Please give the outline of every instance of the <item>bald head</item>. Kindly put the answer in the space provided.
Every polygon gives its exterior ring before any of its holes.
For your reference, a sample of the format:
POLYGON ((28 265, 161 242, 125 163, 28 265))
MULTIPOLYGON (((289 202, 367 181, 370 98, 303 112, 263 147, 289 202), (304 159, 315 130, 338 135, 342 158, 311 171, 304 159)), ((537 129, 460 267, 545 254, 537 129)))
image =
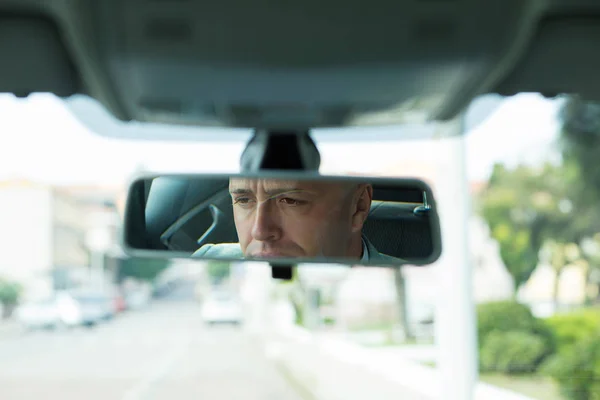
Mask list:
POLYGON ((361 231, 369 211, 372 197, 372 185, 355 183, 269 179, 253 179, 235 178, 230 181, 229 188, 233 203, 236 228, 243 252, 248 257, 314 257, 319 256, 360 258, 362 250, 361 231))

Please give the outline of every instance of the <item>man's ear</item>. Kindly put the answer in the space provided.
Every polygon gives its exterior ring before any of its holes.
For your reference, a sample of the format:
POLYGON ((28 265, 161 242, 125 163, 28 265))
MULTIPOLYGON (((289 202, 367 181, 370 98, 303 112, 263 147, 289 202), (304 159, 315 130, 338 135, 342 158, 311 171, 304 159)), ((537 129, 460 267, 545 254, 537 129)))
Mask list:
POLYGON ((361 231, 366 220, 369 214, 373 195, 373 188, 371 184, 359 184, 356 192, 353 210, 352 221, 352 230, 355 232, 361 231))

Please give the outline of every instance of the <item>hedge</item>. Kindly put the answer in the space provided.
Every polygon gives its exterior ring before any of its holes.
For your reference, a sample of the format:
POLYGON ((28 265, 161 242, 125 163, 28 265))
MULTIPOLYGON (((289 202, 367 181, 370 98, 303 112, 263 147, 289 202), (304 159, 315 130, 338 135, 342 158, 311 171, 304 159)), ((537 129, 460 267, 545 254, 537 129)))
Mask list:
POLYGON ((481 370, 493 372, 518 373, 534 372, 546 358, 556 352, 556 342, 554 333, 543 321, 533 316, 528 306, 512 301, 503 301, 480 304, 477 308, 477 327, 481 370))
POLYGON ((551 358, 542 368, 542 372, 549 375, 559 383, 561 391, 566 398, 570 400, 600 400, 600 336, 596 335, 592 335, 575 343, 570 347, 570 351, 564 351, 551 358))
POLYGON ((488 334, 482 347, 480 355, 481 367, 482 371, 488 371, 499 372, 507 374, 512 374, 531 373, 535 371, 547 354, 547 346, 543 337, 528 332, 520 331, 505 332, 497 331, 493 331, 488 334))
POLYGON ((593 335, 599 334, 600 326, 600 309, 586 309, 564 314, 558 314, 546 319, 545 323, 555 334, 558 352, 570 352, 575 344, 593 335))

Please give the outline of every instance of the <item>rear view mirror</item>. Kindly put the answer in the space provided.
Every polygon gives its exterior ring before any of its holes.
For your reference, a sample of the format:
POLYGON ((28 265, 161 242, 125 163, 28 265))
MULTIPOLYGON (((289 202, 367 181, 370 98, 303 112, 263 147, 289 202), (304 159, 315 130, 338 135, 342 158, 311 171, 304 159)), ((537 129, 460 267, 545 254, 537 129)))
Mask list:
POLYGON ((283 265, 313 262, 330 262, 357 265, 425 265, 436 261, 441 252, 440 228, 434 197, 430 187, 420 180, 358 177, 335 177, 304 173, 269 172, 260 174, 220 175, 178 175, 146 176, 135 180, 130 187, 127 201, 124 228, 124 249, 132 255, 145 256, 190 257, 201 259, 242 260, 257 260, 283 265))

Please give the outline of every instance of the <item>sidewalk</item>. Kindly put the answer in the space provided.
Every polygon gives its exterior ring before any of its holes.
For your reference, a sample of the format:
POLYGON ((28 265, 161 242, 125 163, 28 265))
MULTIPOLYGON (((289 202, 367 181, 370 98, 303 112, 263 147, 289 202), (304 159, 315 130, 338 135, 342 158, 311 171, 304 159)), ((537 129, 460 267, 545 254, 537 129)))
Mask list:
MULTIPOLYGON (((399 348, 366 348, 346 340, 343 336, 332 334, 313 334, 299 327, 288 327, 275 335, 266 338, 266 352, 283 371, 316 400, 347 400, 371 398, 382 400, 402 398, 404 400, 435 400, 442 399, 440 380, 437 369, 420 363, 431 358, 435 349, 431 347, 409 346, 405 349, 399 348)), ((531 398, 481 382, 475 388, 475 400, 531 400, 531 398)))
POLYGON ((284 373, 306 392, 310 393, 310 398, 317 400, 364 400, 365 398, 383 400, 429 400, 433 399, 430 383, 415 385, 411 381, 421 374, 421 379, 428 379, 429 375, 421 373, 427 369, 415 363, 411 363, 395 371, 401 380, 389 379, 369 361, 368 351, 349 342, 312 334, 300 328, 292 327, 274 337, 270 337, 266 342, 266 353, 284 373), (402 372, 408 368, 413 373, 407 374, 402 372))
POLYGON ((18 322, 13 319, 9 319, 7 320, 0 320, 0 340, 9 337, 13 337, 21 333, 22 329, 18 322))

